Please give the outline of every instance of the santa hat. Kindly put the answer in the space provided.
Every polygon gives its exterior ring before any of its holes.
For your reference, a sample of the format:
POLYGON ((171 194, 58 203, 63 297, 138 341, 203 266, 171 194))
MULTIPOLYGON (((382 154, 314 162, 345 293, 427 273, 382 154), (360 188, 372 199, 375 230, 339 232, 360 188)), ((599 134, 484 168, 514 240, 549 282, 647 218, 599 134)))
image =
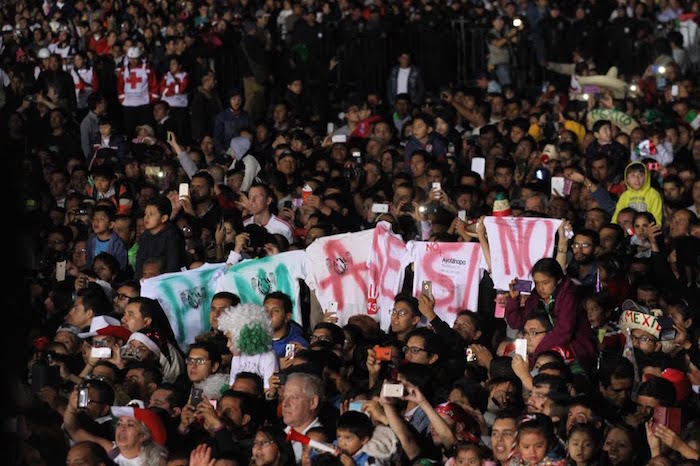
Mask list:
POLYGON ((167 435, 165 427, 162 421, 158 415, 148 409, 130 407, 114 406, 111 408, 111 412, 114 417, 131 417, 136 419, 144 425, 149 431, 152 439, 156 444, 164 445, 166 441, 167 435))
POLYGON ((144 333, 143 334, 144 330, 132 333, 130 337, 128 338, 127 345, 132 341, 137 341, 145 345, 148 349, 154 353, 159 357, 161 354, 161 350, 159 346, 160 340, 159 334, 154 331, 149 331, 144 333))
POLYGON ((650 310, 638 305, 633 301, 628 299, 622 303, 621 310, 622 310, 619 321, 619 328, 624 331, 638 329, 650 334, 658 340, 662 329, 658 319, 663 313, 659 310, 650 310))
POLYGON ((89 332, 79 333, 78 335, 81 339, 85 339, 99 335, 112 336, 120 339, 123 341, 127 341, 132 333, 128 329, 122 326, 118 319, 108 316, 95 316, 91 322, 89 332))
POLYGON ((683 402, 690 394, 692 389, 690 381, 686 375, 680 370, 672 368, 665 368, 659 376, 669 381, 674 385, 676 393, 676 402, 683 402))
POLYGON ((510 204, 508 199, 505 193, 497 193, 493 204, 492 215, 496 217, 501 217, 512 216, 512 212, 510 204))

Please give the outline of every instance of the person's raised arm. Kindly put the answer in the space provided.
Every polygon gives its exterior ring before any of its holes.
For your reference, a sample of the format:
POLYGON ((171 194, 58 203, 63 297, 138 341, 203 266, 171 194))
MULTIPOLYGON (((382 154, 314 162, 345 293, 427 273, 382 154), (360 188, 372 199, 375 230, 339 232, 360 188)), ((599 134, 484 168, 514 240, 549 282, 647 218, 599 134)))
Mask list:
POLYGON ((69 396, 68 403, 64 412, 63 418, 64 422, 64 429, 71 439, 76 442, 87 441, 95 442, 104 448, 108 452, 113 449, 113 445, 111 441, 94 435, 80 427, 77 414, 77 402, 78 388, 76 386, 69 396))
POLYGON ((490 248, 487 237, 485 225, 485 218, 483 215, 479 220, 476 228, 478 237, 487 266, 488 273, 491 273, 492 267, 490 252, 490 248))
POLYGON ((412 401, 419 406, 430 420, 431 426, 441 439, 441 443, 448 449, 452 447, 457 441, 455 434, 446 422, 440 416, 429 402, 425 398, 419 389, 414 385, 405 380, 401 380, 405 388, 405 396, 402 398, 407 401, 412 401))
POLYGON ((415 459, 420 453, 420 448, 418 447, 416 439, 403 418, 397 411, 390 399, 381 397, 380 402, 384 408, 389 427, 391 428, 398 438, 402 448, 409 460, 415 459))
POLYGON ((562 269, 566 274, 567 264, 568 243, 569 241, 566 231, 571 231, 571 225, 569 221, 563 220, 558 229, 558 242, 556 258, 562 269))
POLYGON ((516 329, 522 329, 525 322, 525 317, 520 304, 521 301, 520 292, 514 289, 517 278, 514 278, 509 284, 509 290, 506 296, 506 300, 504 317, 509 327, 516 329))

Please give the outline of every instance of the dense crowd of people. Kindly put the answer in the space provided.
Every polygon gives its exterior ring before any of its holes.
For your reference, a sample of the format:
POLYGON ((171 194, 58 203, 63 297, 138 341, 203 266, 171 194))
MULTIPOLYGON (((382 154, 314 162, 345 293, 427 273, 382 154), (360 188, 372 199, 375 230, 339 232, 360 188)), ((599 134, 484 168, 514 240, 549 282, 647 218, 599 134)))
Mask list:
POLYGON ((700 327, 698 323, 700 171, 699 2, 684 0, 499 1, 161 0, 22 0, 0 4, 0 108, 8 213, 19 234, 5 261, 19 303, 5 310, 21 323, 5 332, 16 344, 5 351, 7 464, 89 466, 370 465, 694 465, 700 460, 700 327), (301 280, 298 297, 272 287, 260 307, 227 290, 207 297, 206 329, 188 345, 178 344, 177 329, 159 301, 141 295, 141 285, 164 274, 303 250, 321 237, 372 229, 382 220, 405 241, 476 242, 482 247, 487 269, 479 283, 478 306, 442 320, 430 287, 413 287, 414 269, 408 266, 385 329, 371 313, 338 320, 344 309, 322 309, 313 289, 301 280), (515 278, 505 290, 494 287, 486 221, 489 216, 561 219, 553 250, 532 265, 529 284, 515 278), (477 64, 466 82, 457 82, 457 48, 442 34, 456 21, 488 32, 470 46, 477 64))

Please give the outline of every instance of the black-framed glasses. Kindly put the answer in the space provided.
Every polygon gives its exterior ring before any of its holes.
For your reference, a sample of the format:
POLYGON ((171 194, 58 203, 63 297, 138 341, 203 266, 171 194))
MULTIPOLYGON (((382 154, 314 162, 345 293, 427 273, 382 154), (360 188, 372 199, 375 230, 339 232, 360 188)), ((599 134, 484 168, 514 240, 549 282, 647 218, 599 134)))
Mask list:
POLYGON ((309 339, 309 343, 313 343, 321 341, 332 343, 332 339, 324 335, 314 335, 312 334, 309 339))
POLYGON ((209 360, 206 358, 194 358, 188 357, 185 359, 186 365, 196 365, 200 366, 206 364, 209 360))
POLYGON ((533 337, 535 337, 541 334, 547 333, 547 331, 540 331, 534 330, 530 329, 532 330, 523 330, 523 335, 533 337))
POLYGON ((410 353, 414 355, 418 355, 420 352, 424 352, 429 353, 426 349, 418 347, 412 346, 404 346, 403 348, 403 352, 406 353, 410 353))

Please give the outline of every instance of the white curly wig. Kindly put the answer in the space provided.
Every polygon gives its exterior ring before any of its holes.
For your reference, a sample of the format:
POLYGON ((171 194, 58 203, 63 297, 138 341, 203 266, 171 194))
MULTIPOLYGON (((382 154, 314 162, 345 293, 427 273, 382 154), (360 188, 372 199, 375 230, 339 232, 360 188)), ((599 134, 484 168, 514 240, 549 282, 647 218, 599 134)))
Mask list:
POLYGON ((251 303, 241 303, 234 307, 230 307, 223 311, 218 320, 218 329, 231 338, 234 345, 242 353, 251 355, 263 353, 271 348, 272 340, 272 330, 269 316, 262 306, 251 303))

